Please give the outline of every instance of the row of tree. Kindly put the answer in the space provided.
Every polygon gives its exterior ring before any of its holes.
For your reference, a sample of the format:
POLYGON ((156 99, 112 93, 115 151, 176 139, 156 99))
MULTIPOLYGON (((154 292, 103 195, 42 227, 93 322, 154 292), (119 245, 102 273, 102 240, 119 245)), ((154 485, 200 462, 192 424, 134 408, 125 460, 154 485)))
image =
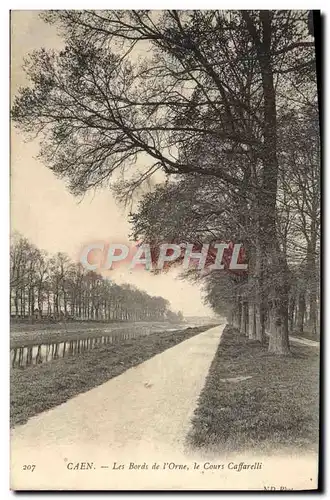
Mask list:
POLYGON ((90 320, 137 321, 183 321, 182 313, 175 313, 171 311, 169 302, 160 296, 152 296, 130 285, 119 285, 94 272, 85 270, 82 265, 72 262, 66 254, 60 253, 50 257, 19 234, 13 234, 10 248, 11 258, 10 278, 11 282, 10 296, 11 316, 18 318, 24 318, 28 317, 32 319, 51 318, 55 320, 68 318, 90 320))
POLYGON ((289 333, 290 321, 304 324, 307 316, 314 331, 317 325, 318 287, 319 196, 319 144, 315 58, 312 16, 308 11, 262 10, 224 11, 57 11, 41 14, 45 21, 55 25, 66 47, 59 51, 38 50, 31 55, 25 67, 31 84, 19 92, 13 108, 13 116, 18 126, 26 132, 38 133, 41 138, 41 158, 55 174, 68 180, 72 193, 80 194, 99 186, 107 186, 115 169, 135 168, 135 175, 119 186, 120 195, 129 199, 134 191, 159 170, 165 173, 168 181, 143 201, 134 218, 135 231, 144 241, 190 239, 195 234, 197 243, 206 239, 240 241, 245 246, 249 262, 248 277, 213 272, 206 280, 207 296, 216 309, 230 308, 233 321, 252 337, 264 342, 266 330, 270 330, 269 352, 277 354, 290 354, 289 333))
MULTIPOLYGON (((243 243, 245 261, 248 265, 248 272, 238 273, 229 270, 224 252, 225 271, 206 270, 201 274, 196 268, 185 274, 188 279, 204 283, 206 301, 217 313, 227 316, 241 331, 252 339, 264 341, 266 332, 270 332, 274 323, 273 310, 274 290, 277 285, 278 269, 270 268, 261 285, 260 275, 261 257, 258 245, 259 232, 258 223, 258 210, 253 199, 236 197, 234 191, 225 190, 217 179, 200 177, 192 174, 177 182, 170 182, 158 186, 140 202, 138 209, 131 217, 136 237, 153 243, 156 247, 164 241, 195 243, 195 252, 199 252, 204 243, 239 241, 243 243), (260 328, 259 310, 260 295, 264 297, 264 330, 260 328)), ((287 121, 287 132, 279 147, 281 152, 280 175, 276 211, 276 228, 279 241, 279 247, 285 258, 288 290, 288 331, 302 333, 306 330, 316 336, 319 330, 320 287, 319 272, 319 249, 320 185, 319 166, 320 160, 317 106, 311 106, 300 110, 299 115, 295 113, 287 121)))

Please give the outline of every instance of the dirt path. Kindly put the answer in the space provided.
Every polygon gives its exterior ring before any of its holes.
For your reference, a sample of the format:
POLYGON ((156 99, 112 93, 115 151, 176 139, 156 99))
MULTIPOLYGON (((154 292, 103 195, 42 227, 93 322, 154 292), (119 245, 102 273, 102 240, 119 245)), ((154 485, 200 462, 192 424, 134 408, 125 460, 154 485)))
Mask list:
POLYGON ((289 338, 290 342, 296 342, 305 345, 314 347, 318 347, 320 346, 320 342, 314 341, 312 340, 299 337, 290 336, 289 338))
MULTIPOLYGON (((127 459, 142 461, 154 456, 163 456, 167 453, 181 453, 192 415, 219 343, 224 326, 217 326, 177 345, 98 387, 78 396, 55 408, 30 419, 27 424, 14 428, 12 432, 11 444, 13 475, 18 472, 26 460, 39 463, 39 469, 44 465, 45 481, 57 482, 46 467, 48 457, 52 460, 97 460, 100 467, 105 460, 105 465, 127 459)), ((33 473, 28 478, 33 482, 33 473)))

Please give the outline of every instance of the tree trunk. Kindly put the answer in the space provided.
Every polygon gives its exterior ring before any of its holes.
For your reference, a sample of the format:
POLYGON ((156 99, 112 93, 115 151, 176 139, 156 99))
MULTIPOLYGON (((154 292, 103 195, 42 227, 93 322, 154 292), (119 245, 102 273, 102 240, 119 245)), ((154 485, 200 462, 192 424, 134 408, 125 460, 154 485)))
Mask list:
POLYGON ((271 258, 272 274, 276 280, 274 287, 275 301, 275 314, 274 328, 270 335, 269 352, 276 354, 286 354, 290 353, 288 334, 288 305, 287 268, 283 259, 280 254, 276 234, 276 204, 278 173, 277 142, 277 123, 276 100, 272 67, 271 46, 273 29, 272 24, 272 13, 266 9, 259 12, 262 28, 261 39, 256 44, 257 51, 261 72, 264 101, 264 127, 262 187, 259 197, 260 231, 260 238, 263 261, 269 265, 266 259, 269 254, 271 258))
POLYGON ((301 335, 304 331, 304 323, 306 311, 306 303, 304 290, 299 292, 298 307, 298 330, 301 335))
POLYGON ((313 335, 317 335, 317 277, 315 257, 316 247, 316 235, 312 235, 311 242, 308 246, 307 253, 307 268, 309 278, 308 283, 309 281, 309 325, 311 329, 313 335))
POLYGON ((15 310, 16 318, 18 318, 19 314, 19 295, 18 288, 15 292, 15 310))
POLYGON ((239 331, 241 327, 242 315, 242 301, 240 296, 238 296, 237 299, 237 311, 236 326, 239 331))
POLYGON ((242 305, 241 324, 240 331, 241 335, 247 336, 248 334, 249 316, 249 312, 248 303, 246 300, 242 300, 242 305))
POLYGON ((289 304, 289 326, 290 332, 293 332, 294 328, 294 320, 295 302, 295 295, 293 294, 290 295, 289 304))
POLYGON ((249 321, 248 336, 250 340, 255 340, 256 338, 256 305, 254 304, 249 304, 248 315, 249 321))

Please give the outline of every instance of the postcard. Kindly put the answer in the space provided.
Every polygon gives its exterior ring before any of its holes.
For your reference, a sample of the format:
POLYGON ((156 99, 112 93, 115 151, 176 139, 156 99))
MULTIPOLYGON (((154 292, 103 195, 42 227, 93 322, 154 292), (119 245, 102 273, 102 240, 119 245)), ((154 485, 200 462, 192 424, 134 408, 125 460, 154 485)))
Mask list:
POLYGON ((11 490, 206 491, 298 491, 319 489, 320 347, 320 185, 321 167, 319 68, 320 11, 281 10, 16 10, 11 12, 11 154, 10 330, 11 490))

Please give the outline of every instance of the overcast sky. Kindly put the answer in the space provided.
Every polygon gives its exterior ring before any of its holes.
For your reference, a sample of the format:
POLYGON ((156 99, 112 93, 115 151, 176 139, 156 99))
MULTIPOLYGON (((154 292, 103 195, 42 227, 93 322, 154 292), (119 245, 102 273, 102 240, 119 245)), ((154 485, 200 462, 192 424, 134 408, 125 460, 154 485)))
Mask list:
MULTIPOLYGON (((24 136, 13 128, 12 133, 11 162, 11 230, 17 230, 40 248, 52 253, 59 251, 67 252, 73 260, 78 260, 81 249, 85 244, 97 241, 113 243, 126 243, 131 230, 124 208, 118 206, 109 190, 100 190, 95 193, 89 193, 82 199, 74 198, 66 189, 64 181, 57 179, 52 172, 36 159, 38 152, 38 141, 26 142, 24 136)), ((179 271, 172 271, 165 275, 155 276, 146 271, 130 271, 125 267, 119 267, 112 275, 114 280, 119 283, 127 282, 135 285, 153 295, 161 295, 170 301, 174 310, 182 310, 185 315, 208 315, 213 312, 202 304, 201 289, 197 286, 175 278, 179 271)), ((37 11, 12 11, 12 61, 11 65, 12 77, 12 97, 17 91, 18 87, 27 83, 22 67, 24 57, 32 50, 42 47, 49 48, 61 48, 61 42, 54 29, 39 19, 37 11)))

